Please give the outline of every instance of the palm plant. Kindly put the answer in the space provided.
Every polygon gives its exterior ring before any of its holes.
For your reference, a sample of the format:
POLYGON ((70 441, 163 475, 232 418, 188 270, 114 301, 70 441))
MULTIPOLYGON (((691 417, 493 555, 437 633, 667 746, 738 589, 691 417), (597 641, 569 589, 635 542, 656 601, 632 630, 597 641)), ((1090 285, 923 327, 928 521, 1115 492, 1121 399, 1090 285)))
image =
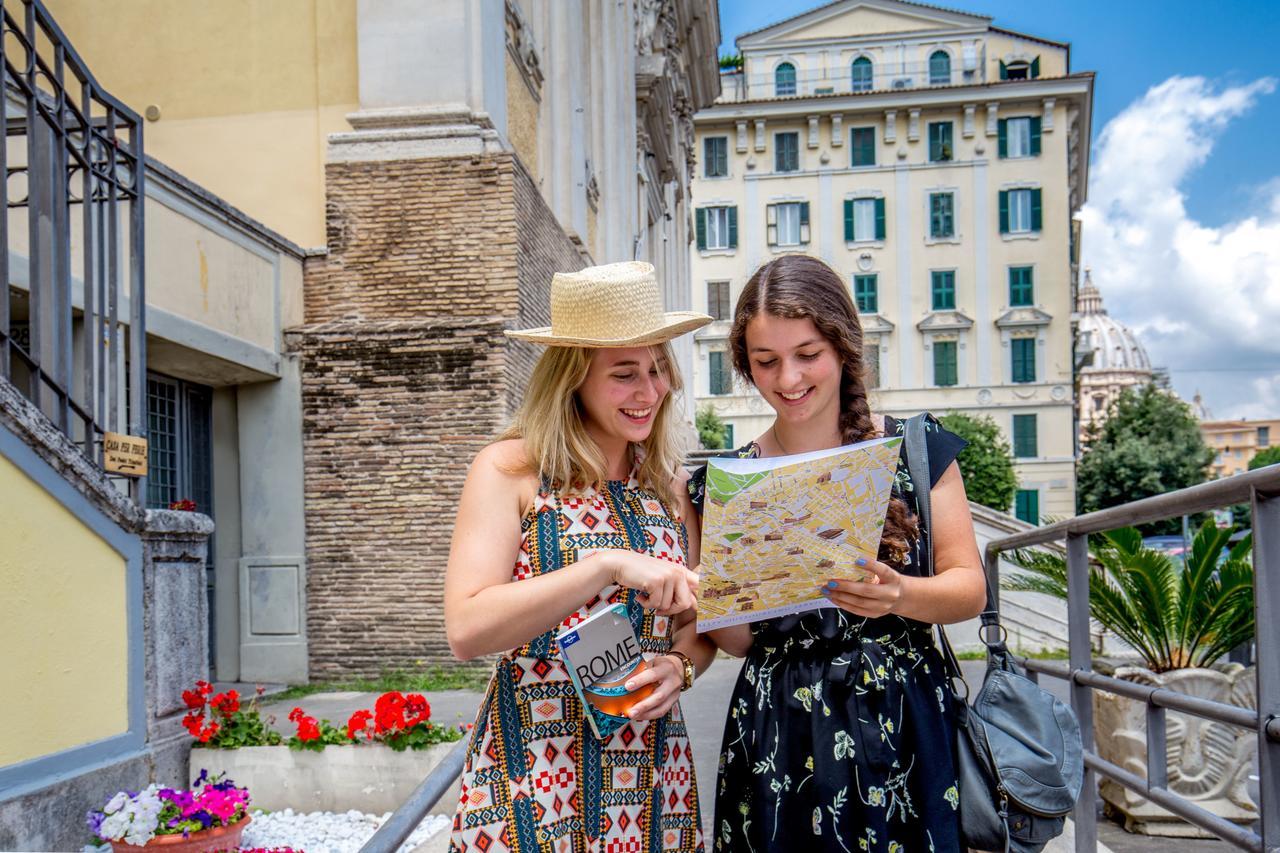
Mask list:
MULTIPOLYGON (((1166 554, 1143 544, 1139 530, 1129 527, 1090 537, 1089 601, 1092 618, 1136 650, 1152 672, 1210 665, 1241 644, 1251 641, 1255 630, 1251 536, 1245 536, 1220 558, 1230 539, 1231 530, 1219 530, 1208 521, 1198 530, 1183 566, 1166 554)), ((1042 593, 1065 600, 1067 596, 1067 567, 1063 556, 1043 552, 1017 551, 1009 558, 1021 571, 1004 579, 1004 589, 1042 593)))

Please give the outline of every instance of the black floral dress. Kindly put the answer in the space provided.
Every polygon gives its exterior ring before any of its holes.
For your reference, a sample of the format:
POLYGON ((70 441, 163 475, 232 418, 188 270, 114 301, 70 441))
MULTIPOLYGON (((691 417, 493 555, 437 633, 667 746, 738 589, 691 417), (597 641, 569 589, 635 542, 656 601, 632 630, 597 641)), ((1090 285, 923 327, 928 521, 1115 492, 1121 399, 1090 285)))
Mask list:
MULTIPOLYGON (((958 793, 954 760, 954 697, 929 625, 895 615, 867 619, 830 606, 806 613, 752 623, 754 639, 737 681, 725 729, 717 783, 713 831, 715 850, 737 853, 795 850, 906 853, 961 850, 957 817, 958 793)), ((930 417, 926 435, 934 484, 966 443, 930 417)), ((914 512, 918 509, 903 449, 893 491, 914 512)), ((929 542, 924 532, 910 548, 900 572, 916 575, 927 562, 929 542)), ((689 482, 694 502, 701 510, 705 477, 703 468, 689 482)), ((886 416, 886 434, 902 434, 903 422, 886 416)), ((755 457, 760 450, 753 442, 737 454, 755 457)))

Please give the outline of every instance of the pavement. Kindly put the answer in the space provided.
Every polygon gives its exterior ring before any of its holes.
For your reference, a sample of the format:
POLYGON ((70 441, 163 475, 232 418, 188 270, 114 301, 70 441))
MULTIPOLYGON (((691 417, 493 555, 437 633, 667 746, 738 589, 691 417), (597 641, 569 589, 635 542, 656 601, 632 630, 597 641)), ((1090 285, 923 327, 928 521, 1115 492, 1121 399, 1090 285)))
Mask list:
MULTIPOLYGON (((681 701, 693 749, 705 830, 709 840, 714 804, 714 788, 724 723, 741 661, 721 655, 681 701)), ((378 693, 336 692, 316 694, 283 702, 272 702, 270 694, 263 698, 263 714, 276 717, 273 726, 283 733, 291 734, 293 729, 286 716, 293 707, 301 707, 310 715, 327 720, 342 727, 352 712, 361 708, 372 708, 378 693)), ((1158 838, 1127 833, 1120 825, 1100 817, 1098 823, 1098 853, 1163 853, 1175 844, 1179 853, 1226 853, 1233 848, 1224 841, 1158 838)), ((483 694, 470 691, 444 691, 427 694, 434 722, 452 724, 472 722, 483 694)), ((1046 853, 1074 853, 1074 825, 1068 820, 1066 831, 1045 848, 1046 853)), ((972 691, 981 684, 986 661, 960 661, 962 670, 972 691)), ((1045 677, 1041 686, 1065 701, 1069 700, 1066 682, 1045 677)), ((238 685, 218 685, 220 689, 238 685)))

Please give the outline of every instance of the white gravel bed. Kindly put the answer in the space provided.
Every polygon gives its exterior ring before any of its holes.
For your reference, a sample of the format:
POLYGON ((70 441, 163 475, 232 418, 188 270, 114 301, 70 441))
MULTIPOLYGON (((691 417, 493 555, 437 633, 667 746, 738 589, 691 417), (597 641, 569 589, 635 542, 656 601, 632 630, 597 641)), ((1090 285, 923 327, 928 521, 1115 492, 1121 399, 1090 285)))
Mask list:
MULTIPOLYGON (((273 848, 288 847, 307 853, 356 853, 390 816, 390 812, 379 816, 353 810, 343 813, 324 812, 296 813, 291 808, 280 811, 267 813, 254 813, 252 821, 245 830, 241 846, 245 848, 273 848)), ((400 849, 400 853, 407 853, 438 833, 447 830, 451 822, 445 815, 429 816, 418 826, 400 849)))

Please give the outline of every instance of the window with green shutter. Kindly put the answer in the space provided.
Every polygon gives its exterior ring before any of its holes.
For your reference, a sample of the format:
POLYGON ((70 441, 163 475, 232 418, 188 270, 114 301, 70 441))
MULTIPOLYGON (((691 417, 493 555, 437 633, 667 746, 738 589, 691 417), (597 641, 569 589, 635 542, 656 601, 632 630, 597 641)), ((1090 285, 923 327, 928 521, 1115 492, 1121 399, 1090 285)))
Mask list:
POLYGON ((876 131, 875 127, 853 127, 851 131, 850 147, 852 167, 867 167, 876 165, 876 150, 875 145, 876 131))
POLYGON ((931 280, 932 310, 936 311, 945 310, 955 310, 956 305, 955 296, 955 271, 949 270, 945 271, 931 271, 931 280))
POLYGON ((854 289, 856 305, 859 313, 878 313, 878 278, 876 274, 854 275, 854 289))
POLYGON ((930 238, 935 239, 943 239, 955 237, 954 220, 954 193, 930 193, 929 198, 930 226, 930 238))
POLYGON ((884 213, 884 198, 858 198, 844 200, 844 233, 846 241, 868 241, 883 240, 885 236, 884 213))
POLYGON ((1041 119, 1037 117, 1016 117, 998 120, 998 157, 1003 158, 1021 158, 1037 156, 1041 153, 1041 119))
POLYGON ((797 90, 795 65, 785 61, 775 68, 775 96, 780 97, 795 95, 797 90))
POLYGON ((1038 456, 1037 419, 1036 414, 1014 414, 1012 418, 1013 446, 1014 456, 1018 458, 1033 458, 1038 456))
POLYGON ((1036 342, 1034 338, 1016 338, 1011 341, 1012 375, 1012 383, 1028 383, 1036 381, 1035 349, 1036 342))
POLYGON ((730 375, 724 352, 720 351, 713 351, 708 354, 709 364, 709 394, 714 395, 722 395, 729 394, 731 389, 730 375))
POLYGON ((810 241, 809 202, 789 202, 768 205, 766 216, 768 239, 769 245, 782 246, 791 246, 805 244, 810 241))
POLYGON ((851 92, 859 92, 870 91, 873 87, 873 63, 867 56, 856 58, 851 65, 851 92))
POLYGON ((728 152, 728 138, 723 136, 707 137, 704 141, 704 177, 711 178, 728 176, 727 156, 728 152))
POLYGON ((1040 521, 1039 502, 1039 492, 1035 489, 1019 489, 1016 494, 1015 503, 1015 516, 1019 519, 1030 524, 1039 525, 1040 521))
POLYGON ((775 133, 775 172, 791 172, 799 170, 799 136, 798 132, 775 133))
POLYGON ((1041 188, 1019 189, 999 191, 999 206, 1000 228, 1001 233, 1035 233, 1042 230, 1042 204, 1041 188))
POLYGON ((928 124, 929 158, 930 162, 940 162, 951 161, 954 155, 953 146, 953 122, 948 121, 944 122, 932 122, 928 124))
POLYGON ((934 385, 941 387, 954 386, 958 384, 957 347, 957 341, 935 341, 932 346, 933 352, 934 376, 934 385))
POLYGON ((698 209, 696 215, 697 248, 701 251, 735 249, 737 244, 737 206, 718 206, 698 209))
POLYGON ((1032 306, 1034 302, 1033 267, 1009 267, 1009 303, 1011 307, 1019 307, 1032 306))

